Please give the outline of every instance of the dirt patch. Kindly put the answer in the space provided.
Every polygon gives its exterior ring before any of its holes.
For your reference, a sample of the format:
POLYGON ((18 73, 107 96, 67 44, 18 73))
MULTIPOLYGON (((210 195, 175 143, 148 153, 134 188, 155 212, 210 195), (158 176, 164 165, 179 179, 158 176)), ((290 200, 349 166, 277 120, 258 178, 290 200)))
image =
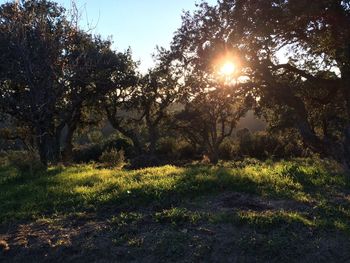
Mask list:
POLYGON ((105 227, 105 223, 97 221, 88 221, 82 222, 81 218, 75 220, 64 218, 57 218, 54 220, 39 220, 35 222, 26 224, 21 224, 17 226, 13 226, 9 228, 6 234, 0 234, 0 239, 3 245, 0 254, 0 260, 6 261, 25 262, 35 262, 38 258, 41 261, 50 261, 54 257, 58 256, 64 250, 73 246, 77 239, 83 239, 101 231, 105 227))
POLYGON ((265 199, 261 197, 249 194, 244 193, 232 192, 226 192, 213 197, 208 198, 205 202, 206 209, 213 211, 218 210, 226 211, 235 210, 248 210, 260 212, 270 210, 300 211, 301 212, 306 211, 312 208, 312 204, 298 202, 293 200, 277 200, 265 199))
POLYGON ((238 193, 229 193, 225 195, 224 195, 221 200, 221 206, 224 208, 230 208, 242 210, 249 210, 260 211, 269 210, 273 208, 269 203, 261 199, 246 194, 238 193))
MULTIPOLYGON (((190 221, 185 221, 180 224, 166 223, 160 223, 154 219, 155 212, 160 212, 157 208, 150 206, 136 211, 123 211, 124 215, 133 212, 143 216, 122 217, 120 211, 111 209, 109 213, 105 211, 101 214, 76 214, 71 216, 18 224, 0 230, 0 262, 131 262, 267 262, 346 262, 350 259, 349 255, 350 247, 348 236, 340 232, 331 232, 319 231, 300 225, 296 228, 287 224, 279 224, 268 229, 252 227, 248 225, 240 225, 227 221, 220 221, 216 223, 204 219, 200 219, 194 223, 190 221), (110 220, 119 216, 118 220, 110 220)), ((271 200, 248 194, 232 192, 227 192, 217 195, 204 197, 182 204, 188 211, 195 213, 208 212, 212 214, 233 214, 232 212, 249 210, 259 212, 278 210, 306 211, 312 208, 310 204, 306 204, 290 200, 271 200)))

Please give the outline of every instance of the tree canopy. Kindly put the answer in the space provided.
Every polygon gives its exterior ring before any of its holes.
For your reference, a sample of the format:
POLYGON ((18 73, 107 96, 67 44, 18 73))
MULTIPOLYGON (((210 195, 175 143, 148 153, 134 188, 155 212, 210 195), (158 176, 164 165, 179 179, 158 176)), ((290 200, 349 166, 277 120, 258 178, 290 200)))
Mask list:
POLYGON ((242 93, 254 98, 256 111, 274 122, 269 123, 274 125, 297 128, 307 146, 324 155, 331 156, 344 163, 349 163, 350 99, 349 95, 350 59, 350 10, 348 1, 290 1, 255 1, 223 0, 213 7, 203 2, 194 14, 184 13, 182 26, 175 34, 172 46, 174 58, 182 62, 185 67, 193 72, 204 69, 208 71, 213 69, 212 63, 215 58, 224 53, 234 57, 239 68, 236 74, 239 81, 234 87, 242 93))
POLYGON ((74 145, 73 138, 79 128, 100 123, 107 120, 121 136, 132 142, 135 155, 145 154, 155 155, 160 139, 168 135, 179 136, 198 148, 201 154, 207 154, 213 163, 218 162, 218 150, 226 138, 231 138, 237 123, 252 108, 257 115, 268 122, 270 130, 297 130, 304 143, 305 147, 324 156, 332 157, 346 166, 350 165, 350 6, 348 1, 323 0, 310 2, 298 0, 220 0, 214 6, 202 1, 193 13, 187 12, 183 14, 181 27, 176 31, 169 50, 160 47, 155 57, 155 66, 143 75, 138 70, 138 63, 133 60, 131 49, 121 52, 113 50, 111 40, 103 38, 79 27, 77 15, 70 17, 65 9, 54 2, 46 0, 30 0, 17 3, 7 3, 0 6, 0 113, 17 125, 25 127, 40 155, 41 160, 45 165, 62 160, 71 161, 74 145))

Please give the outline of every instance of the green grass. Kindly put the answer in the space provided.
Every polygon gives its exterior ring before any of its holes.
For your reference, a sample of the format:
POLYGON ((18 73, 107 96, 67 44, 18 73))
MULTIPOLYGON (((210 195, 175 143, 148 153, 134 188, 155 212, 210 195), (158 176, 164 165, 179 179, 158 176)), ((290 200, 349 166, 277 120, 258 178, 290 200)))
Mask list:
POLYGON ((262 163, 246 164, 228 163, 218 166, 206 166, 196 165, 185 167, 166 166, 133 171, 104 169, 98 169, 93 165, 82 165, 70 167, 51 167, 48 171, 31 176, 25 173, 21 173, 10 167, 0 167, 0 221, 4 222, 19 219, 30 219, 57 214, 86 211, 96 211, 107 206, 135 208, 150 204, 166 207, 180 202, 185 199, 227 191, 235 191, 249 193, 272 198, 285 198, 303 202, 317 202, 317 208, 330 215, 336 209, 341 214, 348 215, 348 210, 343 211, 342 207, 332 208, 328 197, 340 190, 349 188, 349 177, 341 173, 332 163, 314 160, 296 160, 273 163, 262 163))
MULTIPOLYGON (((200 261, 214 251, 222 235, 232 243, 224 245, 227 253, 243 253, 242 263, 251 259, 255 262, 268 261, 273 256, 278 263, 290 259, 293 253, 301 258, 303 254, 325 246, 323 239, 333 239, 346 245, 342 240, 349 240, 350 230, 350 176, 342 172, 336 164, 330 161, 314 159, 301 159, 274 162, 270 161, 262 162, 247 159, 243 162, 226 162, 216 166, 190 165, 183 167, 167 166, 130 171, 115 169, 101 169, 92 164, 67 167, 52 167, 47 171, 34 174, 22 173, 10 166, 0 167, 0 224, 4 227, 22 222, 33 222, 45 219, 47 223, 58 218, 83 218, 87 213, 96 214, 108 223, 111 243, 118 247, 122 246, 132 250, 134 254, 125 260, 133 260, 150 249, 157 259, 167 260, 172 254, 174 262, 180 260, 181 255, 191 252, 190 259, 200 261), (224 193, 240 193, 251 202, 258 199, 271 204, 267 207, 255 208, 244 202, 226 208, 222 205, 224 193), (220 231, 226 228, 220 236, 212 234, 220 231)), ((338 249, 337 243, 334 249, 338 249)))

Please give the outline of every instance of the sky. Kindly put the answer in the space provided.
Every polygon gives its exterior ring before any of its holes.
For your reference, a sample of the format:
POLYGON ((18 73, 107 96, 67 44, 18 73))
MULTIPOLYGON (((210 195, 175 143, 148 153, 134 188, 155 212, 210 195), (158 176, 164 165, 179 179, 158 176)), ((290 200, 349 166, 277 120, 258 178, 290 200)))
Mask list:
MULTIPOLYGON (((84 28, 92 28, 93 33, 98 34, 105 38, 111 36, 114 42, 113 48, 119 51, 123 51, 131 47, 133 54, 133 59, 140 62, 140 71, 144 73, 154 64, 152 55, 156 50, 156 46, 168 47, 172 39, 174 33, 181 25, 181 16, 184 11, 192 11, 196 9, 195 3, 201 3, 201 0, 75 0, 81 16, 80 25, 84 28)), ((68 11, 71 7, 71 0, 51 0, 63 5, 68 11)), ((218 0, 205 0, 210 4, 215 4, 218 0)), ((7 2, 12 0, 0 0, 0 4, 7 2)), ((281 53, 280 58, 286 57, 281 53)))
MULTIPOLYGON (((153 65, 152 53, 154 53, 156 46, 168 47, 172 39, 173 34, 181 25, 181 15, 183 11, 195 10, 195 2, 200 2, 200 0, 77 0, 77 5, 81 12, 81 26, 85 27, 94 28, 92 32, 100 34, 104 37, 113 36, 114 46, 112 47, 120 51, 124 51, 130 46, 133 52, 133 59, 141 61, 140 70, 144 72, 153 65)), ((71 0, 55 0, 68 9, 71 7, 71 0)), ((216 0, 207 0, 208 3, 216 3, 216 0)), ((0 0, 1 4, 6 0, 0 0)))
MULTIPOLYGON (((141 61, 140 70, 144 72, 153 65, 152 54, 156 51, 156 46, 169 47, 173 34, 181 25, 181 16, 184 11, 191 11, 196 9, 195 4, 201 2, 201 0, 75 0, 80 11, 81 18, 80 25, 84 28, 93 28, 93 33, 99 34, 106 38, 112 35, 114 43, 113 48, 119 51, 123 51, 131 47, 133 54, 133 59, 141 61)), ((71 0, 52 0, 62 5, 67 9, 71 9, 71 0)), ((215 4, 218 0, 205 0, 211 4, 215 4)), ((11 1, 13 0, 0 0, 0 4, 11 1)))

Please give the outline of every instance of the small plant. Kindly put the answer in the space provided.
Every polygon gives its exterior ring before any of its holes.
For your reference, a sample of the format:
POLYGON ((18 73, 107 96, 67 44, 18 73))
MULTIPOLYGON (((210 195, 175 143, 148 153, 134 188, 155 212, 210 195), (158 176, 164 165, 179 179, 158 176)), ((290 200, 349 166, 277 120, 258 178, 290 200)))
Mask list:
POLYGON ((132 212, 128 213, 126 212, 122 212, 117 216, 112 218, 110 221, 111 224, 118 227, 123 227, 128 226, 133 224, 137 224, 143 217, 144 216, 140 213, 132 212))
POLYGON ((113 148, 112 149, 104 151, 102 154, 100 158, 100 162, 102 162, 105 166, 110 167, 122 168, 125 164, 125 154, 123 149, 119 150, 119 151, 113 148))
POLYGON ((210 160, 209 156, 205 154, 206 155, 203 155, 201 162, 201 163, 205 165, 209 165, 210 164, 210 160))
POLYGON ((170 223, 173 225, 182 225, 186 223, 190 223, 195 224, 199 220, 201 219, 201 215, 197 212, 192 212, 188 210, 185 208, 175 208, 177 207, 166 210, 161 211, 163 212, 158 212, 155 214, 155 218, 157 222, 164 223, 170 223))

